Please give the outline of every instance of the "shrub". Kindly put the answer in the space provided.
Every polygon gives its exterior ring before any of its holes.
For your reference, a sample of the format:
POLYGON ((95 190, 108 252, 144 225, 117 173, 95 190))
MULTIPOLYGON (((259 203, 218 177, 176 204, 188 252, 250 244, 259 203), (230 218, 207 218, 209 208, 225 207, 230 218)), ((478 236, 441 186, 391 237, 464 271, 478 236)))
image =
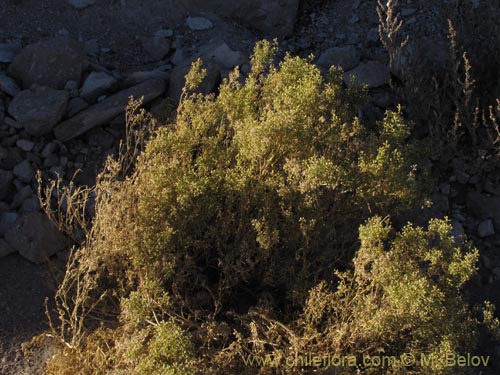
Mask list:
MULTIPOLYGON (((463 286, 477 270, 478 251, 467 242, 457 243, 452 234, 452 227, 447 220, 432 219, 426 229, 409 224, 394 236, 388 220, 375 217, 359 228, 361 245, 353 261, 355 269, 345 272, 337 272, 338 284, 334 285, 323 282, 312 288, 302 314, 292 325, 284 326, 261 311, 253 311, 248 321, 247 329, 241 333, 236 351, 245 359, 250 352, 257 358, 273 358, 259 368, 259 374, 267 374, 273 369, 283 374, 314 373, 318 368, 296 360, 306 356, 319 358, 356 356, 355 362, 336 369, 343 373, 358 374, 361 369, 371 374, 448 374, 467 373, 468 369, 447 366, 446 357, 474 351, 480 328, 485 324, 495 336, 499 333, 497 320, 492 317, 490 303, 484 306, 484 319, 478 320, 462 296, 463 286), (370 362, 363 361, 370 356, 395 359, 380 366, 369 367, 370 362)), ((322 364, 323 369, 330 365, 322 364)))
MULTIPOLYGON (((70 353, 79 353, 98 344, 114 370, 151 374, 155 371, 167 374, 192 373, 196 357, 213 370, 235 340, 231 333, 250 309, 258 305, 279 312, 283 322, 293 322, 309 295, 309 290, 322 280, 333 281, 332 269, 346 268, 357 245, 357 227, 369 216, 400 212, 423 203, 423 190, 418 175, 419 144, 408 141, 411 129, 400 112, 388 112, 375 130, 365 127, 355 115, 366 97, 364 88, 343 88, 341 71, 332 66, 326 80, 310 61, 288 55, 278 65, 274 64, 276 45, 262 41, 255 47, 250 75, 243 79, 236 70, 220 87, 218 95, 202 95, 195 92, 205 73, 200 62, 196 62, 188 76, 174 123, 158 129, 134 164, 145 139, 139 129, 154 125, 152 118, 132 102, 127 113, 129 133, 118 160, 109 159, 91 194, 95 196, 95 216, 84 245, 71 256, 67 272, 55 299, 62 325, 53 329, 67 347, 51 361, 53 367, 70 353), (96 339, 94 319, 106 322, 106 340, 96 339), (187 329, 193 338, 181 333, 181 329, 187 329)), ((73 233, 65 215, 51 215, 66 222, 62 227, 73 233)), ((78 366, 81 357, 73 355, 72 366, 78 366)), ((52 206, 47 202, 42 206, 50 212, 52 206)), ((82 212, 81 207, 66 212, 82 212)))

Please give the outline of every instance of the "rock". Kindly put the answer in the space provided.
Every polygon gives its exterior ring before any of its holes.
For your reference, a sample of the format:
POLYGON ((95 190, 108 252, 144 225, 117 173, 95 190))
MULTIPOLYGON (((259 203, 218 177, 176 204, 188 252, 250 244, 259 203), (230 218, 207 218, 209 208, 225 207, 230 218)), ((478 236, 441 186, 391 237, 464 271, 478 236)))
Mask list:
POLYGON ((5 239, 0 238, 0 258, 6 257, 7 256, 11 254, 16 252, 16 250, 4 240, 5 239))
POLYGON ((57 139, 64 142, 74 138, 84 133, 93 128, 107 123, 124 111, 130 96, 138 99, 144 96, 143 103, 148 103, 162 94, 166 88, 166 83, 162 80, 150 80, 127 89, 113 95, 79 113, 74 117, 61 123, 54 129, 54 133, 57 139))
POLYGON ((14 210, 15 209, 19 209, 17 208, 21 207, 25 200, 29 199, 34 193, 30 185, 26 185, 19 190, 14 197, 14 198, 10 204, 9 208, 14 210))
POLYGON ((491 236, 495 234, 495 232, 492 220, 488 219, 480 223, 478 227, 478 237, 483 238, 491 236))
POLYGON ((6 211, 8 212, 4 212, 0 213, 0 237, 4 236, 7 231, 14 226, 15 223, 18 218, 18 214, 16 212, 12 212, 6 211))
POLYGON ((164 71, 158 70, 153 70, 149 71, 141 71, 133 72, 126 74, 123 84, 126 88, 149 80, 161 80, 168 81, 170 78, 170 73, 164 71))
POLYGON ((0 169, 12 170, 15 166, 23 160, 23 158, 21 154, 21 151, 16 147, 9 147, 6 149, 8 154, 1 158, 0 167, 0 169))
POLYGON ((460 244, 465 238, 465 231, 463 226, 460 222, 456 220, 452 220, 451 225, 452 223, 452 234, 454 239, 457 244, 460 244))
POLYGON ((22 150, 22 151, 29 152, 34 148, 34 142, 24 139, 20 139, 16 142, 16 146, 22 150))
POLYGON ((21 82, 24 88, 29 88, 35 83, 43 86, 47 86, 56 89, 63 89, 68 80, 73 80, 79 82, 81 78, 82 73, 88 64, 84 46, 79 42, 66 38, 59 37, 51 40, 45 41, 31 45, 23 49, 14 59, 8 68, 8 72, 10 76, 21 82))
POLYGON ((164 38, 169 38, 173 37, 174 33, 172 29, 160 29, 156 31, 155 31, 154 35, 155 37, 164 38))
POLYGON ((10 171, 0 170, 0 200, 4 200, 9 198, 11 194, 13 189, 13 184, 12 182, 14 178, 14 174, 10 171))
POLYGON ((344 81, 346 85, 351 86, 351 78, 354 77, 355 79, 355 84, 367 85, 369 89, 370 88, 374 88, 382 86, 386 84, 390 81, 390 74, 389 67, 386 65, 377 61, 368 61, 370 62, 362 63, 354 69, 344 73, 344 81))
POLYGON ((149 37, 144 39, 142 43, 144 50, 153 61, 158 61, 164 58, 169 52, 171 48, 172 42, 168 39, 161 37, 153 36, 155 37, 149 37))
POLYGON ((211 12, 224 17, 229 17, 240 21, 246 26, 276 37, 281 38, 288 36, 292 33, 296 20, 300 0, 241 0, 237 1, 231 0, 213 0, 209 1, 203 0, 180 0, 181 4, 192 12, 211 12))
POLYGON ((367 42, 370 44, 374 44, 378 42, 380 37, 379 36, 379 32, 378 28, 371 28, 367 34, 367 42))
POLYGON ((95 4, 96 0, 67 0, 69 4, 70 5, 75 8, 78 9, 83 9, 95 4))
POLYGON ((22 204, 20 209, 22 213, 24 213, 36 211, 40 211, 41 209, 39 200, 37 195, 32 195, 32 196, 24 200, 22 204))
POLYGON ((209 59, 213 59, 221 68, 226 69, 232 69, 237 66, 243 63, 245 60, 244 56, 238 51, 233 50, 224 42, 218 45, 211 45, 207 47, 201 52, 200 56, 205 63, 209 59))
POLYGON ((476 192, 471 192, 467 194, 466 201, 466 206, 468 211, 477 218, 483 220, 488 219, 488 218, 492 219, 497 230, 500 230, 500 197, 490 196, 476 192))
POLYGON ((21 47, 19 44, 15 43, 0 43, 0 63, 11 63, 16 55, 21 51, 21 47))
POLYGON ((80 91, 80 97, 89 102, 93 102, 100 96, 106 93, 111 89, 117 84, 117 80, 113 77, 103 72, 92 72, 86 79, 80 91))
POLYGON ((12 97, 15 97, 20 91, 20 89, 16 81, 4 74, 0 74, 0 90, 12 97))
POLYGON ((22 215, 16 222, 14 226, 5 233, 5 240, 24 257, 34 263, 41 263, 46 261, 52 255, 65 249, 69 244, 66 238, 45 215, 39 212, 31 212, 22 215))
POLYGON ((89 107, 89 105, 86 101, 79 97, 74 97, 76 98, 71 98, 68 102, 67 110, 67 114, 70 118, 76 115, 76 114, 89 107))
POLYGON ((203 17, 187 17, 186 22, 187 26, 192 30, 198 31, 211 29, 213 27, 213 23, 208 19, 203 17))
POLYGON ((25 160, 15 166, 13 170, 14 175, 21 181, 25 183, 29 183, 34 179, 35 175, 35 171, 29 161, 25 160))
POLYGON ((360 55, 356 48, 352 46, 346 47, 337 47, 331 48, 322 53, 318 59, 317 64, 322 67, 328 69, 332 66, 336 66, 342 68, 344 72, 350 70, 356 67, 359 63, 360 59, 360 55))
POLYGON ((9 106, 8 111, 26 130, 30 134, 38 137, 50 133, 55 125, 62 119, 66 111, 69 94, 63 90, 55 90, 51 88, 35 85, 30 89, 22 91, 12 100, 9 106))

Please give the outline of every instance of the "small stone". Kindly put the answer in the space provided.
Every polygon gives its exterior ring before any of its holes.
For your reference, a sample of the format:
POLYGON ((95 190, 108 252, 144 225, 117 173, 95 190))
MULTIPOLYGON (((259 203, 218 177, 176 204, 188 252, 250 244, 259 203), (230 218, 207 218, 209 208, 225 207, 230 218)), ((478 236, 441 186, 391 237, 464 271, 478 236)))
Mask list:
POLYGON ((31 197, 26 199, 22 204, 20 209, 22 213, 32 212, 36 211, 40 211, 41 207, 40 208, 40 203, 37 195, 32 195, 31 197))
POLYGON ((12 97, 14 97, 21 91, 16 81, 4 74, 0 74, 0 90, 12 97))
POLYGON ((450 195, 450 193, 451 185, 448 183, 441 183, 439 186, 440 191, 445 195, 450 195))
POLYGON ((172 37, 174 33, 172 29, 159 29, 161 30, 157 30, 154 34, 155 37, 162 38, 168 38, 172 37))
POLYGON ((378 28, 373 28, 371 29, 370 29, 367 35, 367 39, 368 43, 372 43, 373 44, 378 42, 379 40, 379 32, 378 28))
POLYGON ((203 17, 189 17, 185 20, 187 25, 191 30, 198 31, 211 29, 213 27, 213 23, 208 19, 203 17))
POLYGON ((26 160, 25 160, 15 166, 13 170, 14 175, 20 180, 25 183, 29 183, 34 179, 35 175, 35 171, 30 163, 26 160))
POLYGON ((13 184, 14 174, 10 171, 0 170, 0 200, 3 200, 8 198, 11 194, 13 190, 13 184))
POLYGON ((389 67, 385 64, 381 63, 377 61, 368 61, 370 62, 363 63, 359 65, 354 69, 344 73, 344 81, 347 86, 351 86, 352 84, 351 78, 355 78, 355 84, 362 85, 366 85, 370 88, 374 88, 382 86, 386 84, 390 81, 390 74, 389 67))
POLYGON ((201 53, 203 62, 209 59, 213 59, 221 68, 228 69, 232 69, 244 61, 242 54, 238 51, 233 51, 225 42, 215 47, 210 46, 209 50, 205 50, 201 53))
POLYGON ((317 64, 324 68, 328 69, 332 66, 336 66, 342 68, 343 71, 347 71, 352 69, 358 65, 360 60, 360 55, 355 47, 351 46, 346 47, 337 47, 331 48, 322 53, 318 59, 317 64))
POLYGON ((15 212, 9 211, 5 212, 0 213, 0 237, 4 236, 7 231, 13 226, 16 221, 19 215, 15 212))
POLYGON ((172 42, 168 39, 161 37, 154 36, 156 37, 149 37, 144 39, 142 43, 144 50, 153 61, 158 61, 164 58, 169 52, 171 48, 172 42))
POLYGON ((17 192, 9 207, 11 209, 17 209, 22 206, 22 205, 25 200, 30 198, 34 193, 31 187, 32 186, 26 185, 17 192))
POLYGON ((11 63, 16 55, 21 51, 21 47, 19 44, 15 43, 0 43, 0 63, 11 63))
POLYGON ((80 96, 85 100, 89 102, 95 101, 98 97, 105 93, 116 85, 117 82, 115 78, 103 72, 92 72, 87 78, 84 83, 80 91, 80 96))
POLYGON ((24 139, 19 139, 16 143, 17 147, 26 152, 30 152, 34 147, 34 142, 24 139))
POLYGON ((495 232, 492 220, 488 219, 480 223, 478 227, 478 237, 483 238, 491 236, 495 234, 495 232))
POLYGON ((83 9, 95 4, 96 2, 96 0, 67 0, 69 4, 73 7, 77 9, 83 9))

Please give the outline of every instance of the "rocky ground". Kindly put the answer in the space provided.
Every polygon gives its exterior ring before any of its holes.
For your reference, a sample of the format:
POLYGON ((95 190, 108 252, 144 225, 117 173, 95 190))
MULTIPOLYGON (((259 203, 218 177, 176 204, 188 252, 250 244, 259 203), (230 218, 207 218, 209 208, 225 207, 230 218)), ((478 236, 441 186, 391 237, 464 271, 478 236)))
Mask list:
MULTIPOLYGON (((370 119, 380 118, 386 108, 392 108, 398 101, 388 82, 398 75, 379 39, 376 0, 297 1, 213 1, 208 5, 201 0, 4 0, 0 13, 0 187, 0 374, 38 374, 44 353, 27 358, 22 355, 21 344, 46 328, 43 301, 54 294, 55 277, 48 265, 63 260, 71 244, 42 214, 37 196, 36 171, 41 170, 45 176, 69 179, 76 174, 75 183, 92 185, 103 160, 116 151, 124 132, 124 108, 130 96, 141 97, 153 113, 160 113, 167 100, 175 103, 180 94, 184 76, 195 57, 202 57, 208 70, 208 80, 203 89, 210 92, 230 70, 239 65, 245 73, 254 42, 264 37, 278 36, 283 49, 304 56, 315 54, 317 63, 323 70, 334 64, 344 68, 346 85, 351 75, 370 87, 371 102, 360 115, 370 119)), ((457 235, 466 233, 481 250, 480 272, 472 289, 481 291, 479 298, 488 298, 500 306, 500 298, 496 292, 500 283, 500 181, 496 175, 478 175, 457 160, 449 174, 442 177, 433 195, 434 206, 427 212, 427 216, 450 216, 457 235)), ((416 42, 426 44, 431 59, 442 62, 446 57, 446 24, 444 16, 424 1, 406 0, 401 2, 400 11, 407 31, 416 42)))

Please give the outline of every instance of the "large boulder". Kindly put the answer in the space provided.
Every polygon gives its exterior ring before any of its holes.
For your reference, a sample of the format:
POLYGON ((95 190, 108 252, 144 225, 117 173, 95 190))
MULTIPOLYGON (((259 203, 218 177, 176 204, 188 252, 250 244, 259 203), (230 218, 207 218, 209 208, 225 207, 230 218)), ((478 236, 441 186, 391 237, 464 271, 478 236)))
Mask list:
POLYGON ((210 12, 239 20, 247 26, 280 38, 290 35, 293 30, 295 23, 300 0, 214 0, 210 1, 204 0, 180 0, 180 2, 192 12, 210 12))
POLYGON ((19 252, 22 256, 34 263, 40 263, 44 262, 52 255, 65 249, 69 244, 67 239, 43 213, 39 212, 31 212, 25 214, 18 219, 15 224, 6 232, 5 237, 6 242, 13 248, 19 252))
POLYGON ((66 111, 69 94, 63 90, 57 90, 47 87, 35 85, 30 89, 25 90, 16 95, 9 106, 8 111, 21 126, 25 128, 27 132, 34 136, 41 136, 50 133, 55 125, 62 119, 66 111))
POLYGON ((10 65, 8 71, 9 75, 21 82, 24 88, 29 88, 35 83, 43 86, 47 86, 56 89, 63 89, 67 82, 71 80, 79 82, 81 78, 82 73, 88 65, 85 48, 83 44, 77 41, 66 38, 56 38, 51 40, 40 42, 26 47, 16 56, 10 65))

